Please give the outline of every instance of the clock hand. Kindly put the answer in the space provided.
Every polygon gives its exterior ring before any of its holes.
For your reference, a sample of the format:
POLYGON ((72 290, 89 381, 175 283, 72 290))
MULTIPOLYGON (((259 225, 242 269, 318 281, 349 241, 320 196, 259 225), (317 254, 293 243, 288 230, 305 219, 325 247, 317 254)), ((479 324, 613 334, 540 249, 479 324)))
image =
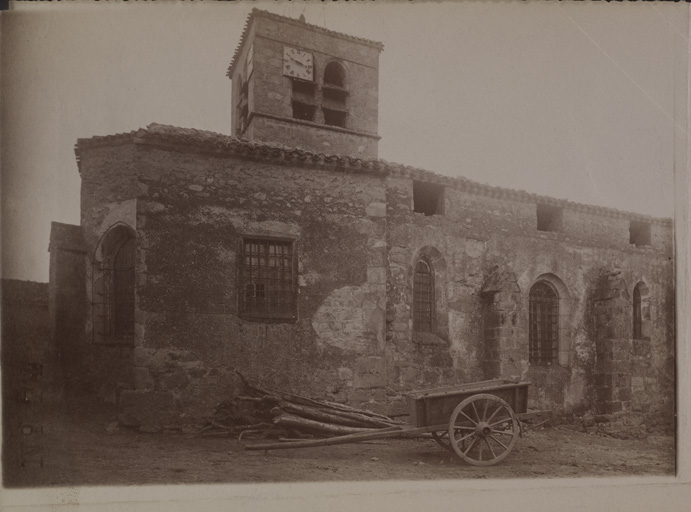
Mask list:
POLYGON ((310 63, 306 62, 306 59, 302 58, 297 58, 297 56, 291 55, 291 59, 299 63, 304 66, 308 66, 309 64, 310 63))
POLYGON ((297 59, 293 58, 293 61, 297 63, 301 66, 306 67, 307 65, 304 61, 297 59))

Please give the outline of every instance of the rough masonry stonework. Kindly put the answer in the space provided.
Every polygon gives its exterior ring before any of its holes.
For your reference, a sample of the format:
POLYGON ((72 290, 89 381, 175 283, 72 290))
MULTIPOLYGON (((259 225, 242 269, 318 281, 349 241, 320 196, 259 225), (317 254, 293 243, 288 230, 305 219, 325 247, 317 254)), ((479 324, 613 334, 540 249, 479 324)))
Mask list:
POLYGON ((392 414, 405 411, 407 391, 497 378, 530 381, 529 407, 567 412, 674 414, 674 286, 671 221, 485 185, 377 159, 378 60, 383 45, 257 10, 250 17, 227 74, 233 79, 232 136, 155 124, 127 133, 78 140, 76 151, 81 179, 81 225, 53 224, 49 294, 50 330, 69 389, 118 406, 120 424, 155 431, 165 425, 197 422, 238 390, 238 372, 258 384, 392 414))

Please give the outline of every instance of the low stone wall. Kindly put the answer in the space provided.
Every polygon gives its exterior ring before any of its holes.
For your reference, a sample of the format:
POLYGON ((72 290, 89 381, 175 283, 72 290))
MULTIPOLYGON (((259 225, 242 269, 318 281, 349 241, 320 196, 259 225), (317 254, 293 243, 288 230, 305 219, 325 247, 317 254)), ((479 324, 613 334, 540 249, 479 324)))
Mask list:
POLYGON ((56 401, 62 396, 59 384, 59 373, 56 366, 56 352, 50 341, 50 326, 48 310, 48 284, 25 281, 3 279, 1 284, 2 300, 2 362, 3 384, 3 404, 15 402, 25 384, 30 383, 35 387, 40 384, 40 394, 36 397, 46 401, 56 401))
POLYGON ((59 369, 56 360, 56 352, 50 342, 50 335, 48 307, 48 284, 42 283, 3 279, 0 285, 2 296, 2 351, 1 356, 2 368, 3 448, 2 452, 4 480, 8 480, 8 475, 30 465, 37 467, 41 464, 43 451, 42 440, 42 428, 47 413, 62 401, 63 392, 59 369))

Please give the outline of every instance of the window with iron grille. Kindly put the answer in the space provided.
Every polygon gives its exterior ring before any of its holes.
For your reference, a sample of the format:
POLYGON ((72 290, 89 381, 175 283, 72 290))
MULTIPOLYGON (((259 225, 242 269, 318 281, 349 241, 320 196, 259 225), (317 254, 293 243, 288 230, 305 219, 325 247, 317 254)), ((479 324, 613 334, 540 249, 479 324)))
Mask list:
POLYGON ((434 292, 434 282, 432 269, 426 261, 420 260, 415 266, 413 293, 414 297, 413 312, 413 322, 414 330, 418 332, 432 332, 434 327, 434 305, 435 301, 434 292))
POLYGON ((93 333, 95 342, 114 343, 132 343, 134 334, 135 290, 135 258, 136 244, 134 235, 129 229, 122 226, 117 226, 107 232, 101 250, 100 259, 94 261, 92 269, 92 295, 93 333))
POLYGON ((639 282, 635 287, 633 293, 633 339, 649 339, 650 335, 650 316, 649 293, 648 288, 643 282, 639 282))
POLYGON ((244 238, 242 246, 239 312, 241 316, 254 319, 273 319, 289 321, 296 318, 296 305, 297 291, 293 241, 251 238, 244 238))
POLYGON ((557 361, 559 329, 559 298, 555 290, 546 281, 540 281, 531 288, 529 298, 529 360, 530 364, 545 365, 553 364, 557 361))
POLYGON ((112 331, 115 336, 122 335, 129 336, 133 335, 134 329, 134 284, 135 278, 134 251, 135 247, 134 238, 128 238, 120 247, 115 255, 113 267, 113 293, 112 297, 113 307, 113 320, 112 331))
POLYGON ((642 326, 641 303, 641 296, 639 287, 635 287, 633 294, 633 338, 641 338, 642 326))

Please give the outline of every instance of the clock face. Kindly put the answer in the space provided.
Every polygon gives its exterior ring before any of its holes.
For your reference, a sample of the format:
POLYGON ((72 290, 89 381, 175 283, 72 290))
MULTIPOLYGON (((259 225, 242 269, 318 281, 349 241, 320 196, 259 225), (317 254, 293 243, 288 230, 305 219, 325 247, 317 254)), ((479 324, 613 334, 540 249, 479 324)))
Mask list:
POLYGON ((284 75, 304 80, 313 81, 313 73, 314 69, 313 62, 313 56, 311 53, 291 47, 285 46, 284 49, 283 72, 284 75))

